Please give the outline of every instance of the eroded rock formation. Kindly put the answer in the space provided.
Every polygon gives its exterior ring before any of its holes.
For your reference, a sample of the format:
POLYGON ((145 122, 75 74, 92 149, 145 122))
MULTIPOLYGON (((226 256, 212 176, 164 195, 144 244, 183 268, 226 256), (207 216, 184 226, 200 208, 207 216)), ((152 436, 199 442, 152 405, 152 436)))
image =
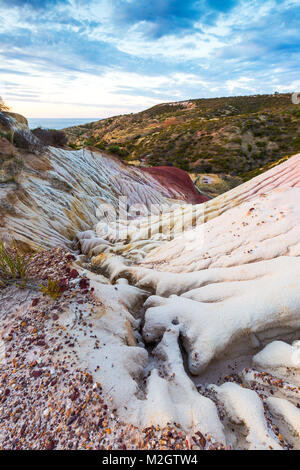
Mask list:
MULTIPOLYGON (((238 448, 278 448, 285 438, 297 448, 300 442, 288 436, 297 434, 297 424, 290 417, 292 408, 284 402, 272 401, 276 397, 289 402, 292 406, 299 405, 297 371, 300 365, 296 345, 291 359, 283 358, 281 368, 276 363, 278 344, 288 345, 299 338, 300 318, 299 280, 300 276, 300 247, 299 242, 300 154, 282 165, 216 199, 194 208, 187 216, 196 219, 196 226, 183 234, 179 220, 188 210, 171 209, 174 233, 171 242, 157 227, 161 222, 158 216, 152 220, 152 238, 145 242, 145 228, 149 219, 135 220, 126 225, 127 242, 121 232, 120 240, 113 240, 111 233, 103 223, 97 226, 97 236, 106 238, 110 244, 99 251, 96 245, 89 251, 94 235, 90 232, 78 235, 85 253, 91 257, 93 266, 106 270, 112 280, 125 277, 133 285, 148 292, 141 330, 145 344, 158 344, 153 352, 154 364, 148 383, 149 391, 146 401, 151 400, 151 382, 156 380, 157 370, 164 369, 160 382, 167 381, 167 385, 160 384, 164 396, 172 397, 168 403, 175 403, 173 396, 181 397, 189 393, 179 393, 183 386, 178 377, 200 386, 204 395, 214 401, 223 416, 225 439, 238 448), (255 354, 271 345, 269 367, 264 367, 255 354), (183 367, 180 374, 178 367, 173 380, 170 373, 176 370, 176 364, 185 362, 185 354, 190 375, 188 379, 183 367), (278 425, 284 409, 288 409, 285 425, 278 425), (277 427, 290 430, 276 438, 277 427), (226 379, 228 367, 232 368, 234 378, 226 379), (232 422, 236 425, 235 433, 229 432, 232 422), (293 400, 285 391, 293 389, 293 400), (222 386, 215 387, 210 384, 225 382, 222 386), (89 246, 85 244, 86 236, 91 241, 89 246), (157 358, 157 353, 160 349, 165 352, 157 358), (280 339, 289 343, 271 342, 280 339), (272 386, 271 393, 268 384, 271 380, 272 386), (227 384, 228 380, 239 384, 227 384), (247 390, 240 389, 242 383, 247 390)), ((187 426, 197 425, 204 433, 211 430, 205 429, 207 406, 201 403, 202 416, 197 415, 196 403, 188 412, 186 400, 181 408, 179 400, 176 407, 177 413, 181 409, 181 420, 187 426), (186 416, 190 416, 190 422, 186 423, 186 416)), ((158 400, 155 407, 160 418, 168 413, 168 404, 158 400)), ((218 430, 218 418, 213 426, 218 430)), ((210 422, 214 419, 211 413, 210 422)))
MULTIPOLYGON (((147 211, 153 203, 162 206, 177 202, 182 204, 192 202, 200 196, 190 182, 187 186, 187 194, 184 190, 185 180, 174 186, 173 182, 179 179, 176 172, 172 170, 168 185, 168 173, 161 181, 152 174, 124 164, 118 159, 101 153, 95 149, 91 150, 85 149, 78 151, 73 151, 55 148, 43 148, 24 123, 5 113, 1 113, 3 129, 21 137, 27 143, 29 150, 14 147, 5 139, 0 141, 1 186, 0 193, 1 207, 0 237, 6 239, 8 235, 32 249, 42 246, 51 247, 61 244, 69 246, 78 231, 93 228, 99 220, 97 210, 104 204, 109 204, 118 212, 120 202, 119 197, 125 197, 127 205, 142 204, 147 211)), ((182 179, 182 172, 178 171, 182 179)))

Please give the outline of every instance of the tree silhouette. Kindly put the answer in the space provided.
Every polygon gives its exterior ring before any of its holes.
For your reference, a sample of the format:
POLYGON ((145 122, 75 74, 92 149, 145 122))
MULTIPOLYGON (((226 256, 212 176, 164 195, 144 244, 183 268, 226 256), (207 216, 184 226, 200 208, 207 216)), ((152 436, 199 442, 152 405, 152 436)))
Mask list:
POLYGON ((4 101, 0 95, 0 111, 8 111, 9 109, 9 108, 4 101))

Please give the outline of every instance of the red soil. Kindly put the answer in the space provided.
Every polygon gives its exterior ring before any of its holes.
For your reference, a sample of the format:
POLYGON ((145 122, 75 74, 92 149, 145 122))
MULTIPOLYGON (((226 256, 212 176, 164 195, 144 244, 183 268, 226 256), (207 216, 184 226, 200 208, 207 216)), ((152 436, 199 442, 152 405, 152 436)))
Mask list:
POLYGON ((159 167, 140 167, 139 169, 146 172, 150 173, 157 181, 165 187, 177 193, 180 193, 184 195, 184 200, 192 204, 197 204, 205 202, 209 200, 206 196, 199 194, 195 188, 193 183, 188 174, 184 171, 180 169, 174 167, 164 166, 159 167))

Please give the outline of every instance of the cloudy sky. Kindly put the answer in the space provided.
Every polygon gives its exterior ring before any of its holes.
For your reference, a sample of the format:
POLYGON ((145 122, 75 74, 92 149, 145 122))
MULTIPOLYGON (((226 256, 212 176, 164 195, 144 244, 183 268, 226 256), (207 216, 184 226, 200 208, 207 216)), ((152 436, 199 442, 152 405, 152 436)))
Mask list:
POLYGON ((300 90, 299 66, 300 62, 300 0, 294 0, 0 0, 0 94, 15 110, 29 117, 75 117, 98 118, 141 110, 161 102, 183 100, 189 98, 224 96, 300 90))

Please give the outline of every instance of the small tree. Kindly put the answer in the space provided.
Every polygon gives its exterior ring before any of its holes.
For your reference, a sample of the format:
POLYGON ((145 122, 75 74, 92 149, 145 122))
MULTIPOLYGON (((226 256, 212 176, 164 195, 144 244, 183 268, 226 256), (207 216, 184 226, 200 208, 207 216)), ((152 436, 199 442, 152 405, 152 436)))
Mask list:
POLYGON ((9 108, 5 103, 1 96, 0 97, 0 111, 8 111, 9 109, 9 108))

